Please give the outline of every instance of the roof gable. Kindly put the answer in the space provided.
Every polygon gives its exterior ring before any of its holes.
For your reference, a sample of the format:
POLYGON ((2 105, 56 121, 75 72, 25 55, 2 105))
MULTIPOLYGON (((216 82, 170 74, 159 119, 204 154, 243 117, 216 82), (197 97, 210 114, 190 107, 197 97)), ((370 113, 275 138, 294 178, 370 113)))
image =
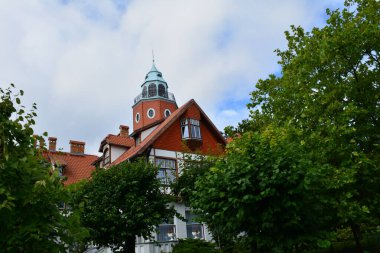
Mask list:
POLYGON ((214 133, 216 137, 219 141, 225 145, 226 143, 225 139, 220 133, 216 127, 204 112, 195 101, 196 100, 192 99, 186 103, 175 111, 151 133, 139 144, 131 148, 120 156, 115 161, 110 164, 112 165, 116 165, 124 161, 135 157, 142 154, 149 147, 175 122, 182 117, 187 110, 193 105, 196 107, 207 124, 214 133))
POLYGON ((120 146, 129 148, 133 146, 134 146, 134 139, 130 137, 126 137, 118 135, 109 134, 103 139, 101 143, 98 151, 103 153, 103 149, 104 145, 108 144, 120 146))

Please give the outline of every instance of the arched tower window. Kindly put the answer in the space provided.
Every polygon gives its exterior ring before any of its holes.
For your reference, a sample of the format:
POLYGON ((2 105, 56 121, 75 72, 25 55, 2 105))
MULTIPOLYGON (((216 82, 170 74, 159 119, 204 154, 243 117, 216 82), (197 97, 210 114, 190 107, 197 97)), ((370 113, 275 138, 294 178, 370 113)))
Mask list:
POLYGON ((150 84, 148 88, 148 96, 151 97, 156 96, 157 94, 157 89, 155 84, 150 84))
POLYGON ((163 84, 159 84, 158 87, 158 95, 162 97, 167 97, 167 95, 165 87, 163 84))
POLYGON ((142 97, 145 98, 147 97, 147 88, 148 87, 144 86, 142 92, 142 97))

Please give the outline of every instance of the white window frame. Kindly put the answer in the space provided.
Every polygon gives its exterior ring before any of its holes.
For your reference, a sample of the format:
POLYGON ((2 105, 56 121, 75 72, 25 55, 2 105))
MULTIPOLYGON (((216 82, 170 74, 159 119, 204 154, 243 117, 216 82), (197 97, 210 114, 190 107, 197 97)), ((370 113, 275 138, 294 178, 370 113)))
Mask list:
POLYGON ((195 119, 189 118, 185 118, 181 120, 181 131, 182 139, 191 139, 202 140, 202 137, 200 127, 200 121, 195 119))
POLYGON ((155 117, 155 110, 153 108, 149 108, 147 111, 147 117, 151 119, 155 117), (149 114, 150 111, 153 111, 153 115, 151 117, 149 114))
POLYGON ((165 109, 164 114, 165 119, 166 118, 170 116, 171 115, 171 111, 169 109, 165 109), (166 115, 167 114, 169 115, 166 115))
POLYGON ((139 123, 140 119, 141 121, 140 113, 136 113, 135 118, 136 123, 139 123))

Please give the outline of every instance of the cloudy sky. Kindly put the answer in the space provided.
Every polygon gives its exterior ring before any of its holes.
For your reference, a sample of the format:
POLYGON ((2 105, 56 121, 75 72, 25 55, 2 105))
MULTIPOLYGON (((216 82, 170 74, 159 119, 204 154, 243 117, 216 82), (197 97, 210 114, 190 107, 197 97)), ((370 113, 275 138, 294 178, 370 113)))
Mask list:
POLYGON ((3 89, 13 83, 25 92, 23 104, 30 107, 34 101, 38 106, 38 116, 35 131, 40 134, 45 131, 58 138, 58 147, 69 150, 69 140, 86 141, 86 153, 96 154, 100 141, 109 133, 118 133, 119 124, 132 125, 132 112, 133 98, 141 92, 140 87, 152 64, 152 50, 154 50, 156 65, 169 85, 169 91, 175 94, 179 107, 193 97, 221 130, 228 125, 235 125, 249 115, 246 107, 250 93, 259 78, 265 78, 271 73, 280 73, 274 49, 287 47, 283 32, 292 24, 299 25, 308 30, 315 26, 324 26, 326 18, 325 8, 341 8, 344 0, 264 0, 193 0, 189 1, 173 0, 74 0, 0 0, 0 85, 3 89))

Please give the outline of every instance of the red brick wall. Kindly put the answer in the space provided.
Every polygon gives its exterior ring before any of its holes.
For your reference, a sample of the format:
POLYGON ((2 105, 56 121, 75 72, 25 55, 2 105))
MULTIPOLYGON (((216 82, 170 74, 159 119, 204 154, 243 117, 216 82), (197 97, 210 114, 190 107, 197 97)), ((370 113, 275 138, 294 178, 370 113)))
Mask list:
POLYGON ((180 124, 180 120, 176 120, 164 133, 162 133, 160 137, 153 143, 153 147, 156 148, 168 150, 178 151, 182 151, 183 147, 182 142, 180 124))
POLYGON ((133 108, 133 125, 134 131, 135 131, 140 128, 153 123, 159 120, 164 118, 164 112, 167 108, 168 109, 173 113, 177 108, 176 104, 174 103, 163 100, 153 100, 149 101, 143 101, 138 104, 134 107, 133 108), (153 108, 155 111, 155 115, 152 119, 147 116, 147 113, 150 108, 153 108), (137 124, 135 120, 136 114, 138 111, 140 114, 140 120, 137 124))
POLYGON ((186 118, 190 118, 198 120, 201 120, 201 116, 200 112, 196 106, 193 105, 192 104, 184 114, 185 119, 186 118))

